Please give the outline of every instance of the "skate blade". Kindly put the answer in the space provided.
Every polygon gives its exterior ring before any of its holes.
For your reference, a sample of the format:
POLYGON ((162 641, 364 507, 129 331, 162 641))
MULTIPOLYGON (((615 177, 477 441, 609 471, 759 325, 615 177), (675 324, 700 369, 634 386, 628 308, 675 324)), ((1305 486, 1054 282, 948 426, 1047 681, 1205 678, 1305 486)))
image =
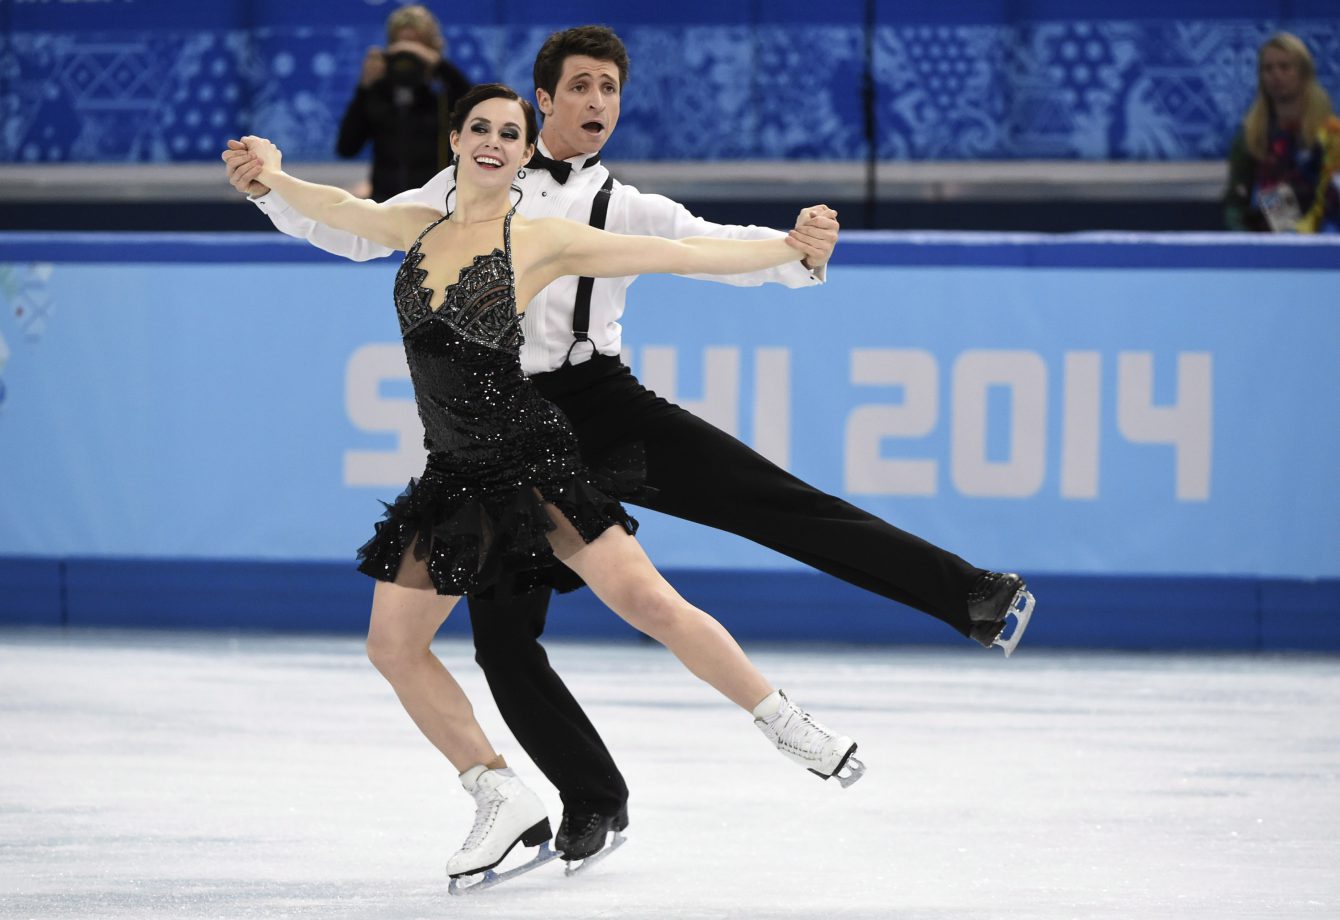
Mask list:
POLYGON ((866 767, 862 761, 853 756, 848 758, 846 762, 834 776, 843 788, 847 788, 859 780, 865 775, 866 767))
POLYGON ((607 845, 595 854, 582 860, 570 862, 565 866, 565 876, 570 877, 582 873, 609 856, 617 849, 625 843, 627 839, 623 832, 613 831, 607 845))
POLYGON ((812 768, 807 768, 812 773, 824 780, 836 778, 843 789, 856 782, 864 775, 866 768, 863 762, 854 756, 858 746, 854 743, 839 762, 833 773, 826 774, 812 768))
POLYGON ((1034 596, 1025 588, 1021 588, 1012 601, 1010 608, 1006 614, 1007 622, 1011 613, 1016 619, 1015 625, 1008 638, 1002 638, 1004 632, 993 641, 993 645, 1002 647, 1006 658, 1011 656, 1022 637, 1031 617, 1035 603, 1034 596))
POLYGON ((540 844, 535 856, 526 863, 501 872, 491 869, 472 875, 451 878, 449 886, 449 895, 462 895, 480 892, 527 873, 552 860, 558 858, 559 854, 552 849, 548 840, 540 844))

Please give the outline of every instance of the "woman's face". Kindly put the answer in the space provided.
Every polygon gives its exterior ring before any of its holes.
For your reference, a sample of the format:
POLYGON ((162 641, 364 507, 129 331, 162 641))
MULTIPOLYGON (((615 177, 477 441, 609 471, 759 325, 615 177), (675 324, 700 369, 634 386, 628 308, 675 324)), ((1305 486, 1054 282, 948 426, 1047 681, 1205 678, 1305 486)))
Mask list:
POLYGON ((510 187, 516 174, 534 152, 525 140, 526 121, 524 112, 519 102, 505 98, 490 98, 475 105, 467 115, 460 133, 453 132, 451 138, 453 151, 458 155, 457 182, 464 181, 486 188, 501 184, 510 187))
POLYGON ((1295 58, 1285 50, 1275 47, 1267 47, 1261 55, 1260 72, 1261 88, 1270 99, 1277 104, 1290 102, 1298 98, 1303 88, 1302 74, 1295 58))

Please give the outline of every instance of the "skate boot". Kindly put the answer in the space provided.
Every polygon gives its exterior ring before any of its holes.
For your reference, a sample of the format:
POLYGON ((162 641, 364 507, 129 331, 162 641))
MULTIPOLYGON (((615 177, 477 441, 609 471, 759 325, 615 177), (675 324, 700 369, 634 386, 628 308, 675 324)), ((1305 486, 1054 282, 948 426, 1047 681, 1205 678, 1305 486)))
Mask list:
POLYGON ((1035 601, 1021 577, 1016 574, 984 571, 976 579, 968 594, 969 615, 972 622, 970 636, 985 647, 999 646, 1003 648, 1006 658, 1010 656, 1021 639, 1031 617, 1035 601), (1009 635, 1005 635, 1008 619, 1012 614, 1016 622, 1009 635))
POLYGON ((850 737, 836 735, 819 724, 807 713, 791 702, 781 690, 776 690, 753 709, 756 727, 787 757, 799 763, 825 780, 835 776, 845 789, 864 775, 865 765, 853 756, 857 746, 850 737))
POLYGON ((551 831, 545 808, 539 798, 508 768, 492 770, 478 764, 460 776, 462 785, 475 799, 477 809, 473 828, 459 851, 448 860, 446 868, 451 879, 450 892, 456 894, 489 887, 534 868, 557 856, 548 845, 551 831), (500 873, 492 871, 518 843, 541 847, 535 857, 525 865, 500 873))
POLYGON ((621 846, 627 839, 622 833, 629 824, 627 808, 625 804, 615 815, 604 815, 596 813, 565 812, 554 844, 567 865, 564 873, 570 876, 599 862, 621 846))

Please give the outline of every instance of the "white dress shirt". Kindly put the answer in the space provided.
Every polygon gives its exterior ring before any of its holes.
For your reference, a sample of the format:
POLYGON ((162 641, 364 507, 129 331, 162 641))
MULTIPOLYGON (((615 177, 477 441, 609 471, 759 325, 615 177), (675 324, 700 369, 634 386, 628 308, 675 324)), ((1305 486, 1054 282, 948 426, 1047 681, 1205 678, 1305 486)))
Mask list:
MULTIPOLYGON (((697 236, 742 239, 778 238, 782 232, 757 226, 719 225, 695 216, 683 206, 661 195, 644 193, 614 181, 605 226, 611 232, 676 239, 697 236)), ((527 305, 523 322, 522 368, 528 375, 557 369, 563 364, 574 341, 572 326, 578 278, 566 275, 547 286, 527 305)), ((608 169, 599 162, 583 169, 587 156, 570 158, 574 170, 565 184, 559 184, 547 171, 526 169, 516 184, 523 192, 516 210, 527 218, 562 217, 585 224, 589 222, 593 198, 608 176, 608 169)), ((294 210, 277 192, 252 199, 282 233, 306 240, 328 252, 358 261, 384 257, 394 250, 318 223, 294 210)), ((589 336, 598 353, 618 357, 621 347, 621 317, 625 308, 626 290, 637 276, 595 279, 591 297, 589 336)), ((741 275, 697 275, 693 277, 740 286, 754 286, 773 281, 793 288, 823 283, 824 266, 812 272, 797 259, 782 266, 741 275)), ((440 172, 422 188, 407 191, 389 199, 388 203, 416 202, 446 211, 447 195, 454 187, 454 167, 440 172)), ((573 364, 589 359, 591 349, 582 345, 571 352, 573 364)))

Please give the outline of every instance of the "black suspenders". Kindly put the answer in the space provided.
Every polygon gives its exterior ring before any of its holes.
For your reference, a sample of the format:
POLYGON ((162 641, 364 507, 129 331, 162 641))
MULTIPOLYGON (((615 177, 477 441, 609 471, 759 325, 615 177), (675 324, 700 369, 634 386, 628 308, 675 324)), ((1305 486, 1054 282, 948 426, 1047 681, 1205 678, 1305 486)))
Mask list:
MULTIPOLYGON (((591 300, 594 278, 584 276, 579 278, 574 307, 572 330, 574 341, 565 356, 563 366, 570 366, 572 353, 579 342, 590 343, 589 330, 590 322, 591 300)), ((597 229, 604 229, 614 177, 610 174, 593 199, 589 225, 597 229)), ((594 355, 596 349, 592 346, 594 355)))

